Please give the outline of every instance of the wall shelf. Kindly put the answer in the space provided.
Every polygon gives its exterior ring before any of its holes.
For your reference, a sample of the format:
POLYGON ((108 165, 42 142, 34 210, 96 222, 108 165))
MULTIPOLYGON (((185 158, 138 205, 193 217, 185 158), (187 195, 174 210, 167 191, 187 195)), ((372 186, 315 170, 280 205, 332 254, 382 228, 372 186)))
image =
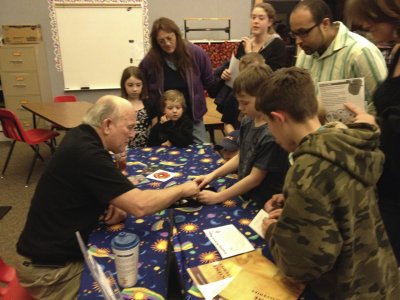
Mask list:
POLYGON ((193 31, 222 31, 228 34, 228 40, 230 40, 231 24, 231 19, 229 18, 185 18, 184 21, 184 27, 185 39, 187 39, 187 33, 193 31), (193 28, 188 26, 188 21, 226 21, 228 26, 224 27, 197 27, 193 28))

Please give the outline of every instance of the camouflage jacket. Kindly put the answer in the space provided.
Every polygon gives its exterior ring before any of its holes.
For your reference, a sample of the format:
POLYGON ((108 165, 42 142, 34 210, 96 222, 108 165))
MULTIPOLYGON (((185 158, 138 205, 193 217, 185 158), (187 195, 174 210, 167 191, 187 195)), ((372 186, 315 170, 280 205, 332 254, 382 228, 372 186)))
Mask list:
POLYGON ((319 299, 400 299, 398 269, 378 210, 375 192, 375 185, 382 171, 384 156, 378 149, 379 131, 376 127, 365 124, 353 124, 346 128, 325 128, 305 137, 293 154, 294 162, 287 175, 284 188, 285 204, 283 211, 278 221, 269 227, 266 238, 270 243, 271 252, 277 265, 286 276, 294 280, 308 283, 319 299))

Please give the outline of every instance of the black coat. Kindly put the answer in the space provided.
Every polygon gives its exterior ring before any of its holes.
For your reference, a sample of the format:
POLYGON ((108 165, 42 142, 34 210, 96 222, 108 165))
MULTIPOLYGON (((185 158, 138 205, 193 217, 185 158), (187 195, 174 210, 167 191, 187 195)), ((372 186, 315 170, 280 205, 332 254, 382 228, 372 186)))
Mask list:
POLYGON ((175 121, 167 121, 162 124, 159 122, 154 126, 151 129, 148 142, 149 146, 159 146, 163 143, 168 140, 171 142, 172 146, 181 147, 186 147, 193 143, 193 120, 188 117, 187 115, 183 114, 179 120, 175 121))

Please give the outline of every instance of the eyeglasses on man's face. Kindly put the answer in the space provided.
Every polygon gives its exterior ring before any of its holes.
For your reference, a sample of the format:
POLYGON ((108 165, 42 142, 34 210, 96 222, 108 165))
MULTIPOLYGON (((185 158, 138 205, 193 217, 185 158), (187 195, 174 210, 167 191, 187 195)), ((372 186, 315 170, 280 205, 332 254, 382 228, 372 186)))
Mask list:
POLYGON ((307 29, 300 29, 297 31, 292 31, 289 33, 292 38, 296 38, 297 37, 302 38, 306 38, 313 29, 319 25, 319 23, 318 23, 307 29))

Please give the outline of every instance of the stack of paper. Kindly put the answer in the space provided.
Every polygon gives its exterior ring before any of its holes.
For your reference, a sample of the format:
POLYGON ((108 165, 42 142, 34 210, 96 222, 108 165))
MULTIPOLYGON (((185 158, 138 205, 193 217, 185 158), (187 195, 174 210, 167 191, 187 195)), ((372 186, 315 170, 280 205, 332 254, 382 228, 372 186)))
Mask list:
POLYGON ((247 253, 215 262, 187 269, 188 273, 205 298, 206 299, 257 299, 261 300, 274 299, 283 299, 294 300, 298 298, 304 288, 303 284, 291 282, 281 275, 276 266, 266 258, 258 250, 247 253))

